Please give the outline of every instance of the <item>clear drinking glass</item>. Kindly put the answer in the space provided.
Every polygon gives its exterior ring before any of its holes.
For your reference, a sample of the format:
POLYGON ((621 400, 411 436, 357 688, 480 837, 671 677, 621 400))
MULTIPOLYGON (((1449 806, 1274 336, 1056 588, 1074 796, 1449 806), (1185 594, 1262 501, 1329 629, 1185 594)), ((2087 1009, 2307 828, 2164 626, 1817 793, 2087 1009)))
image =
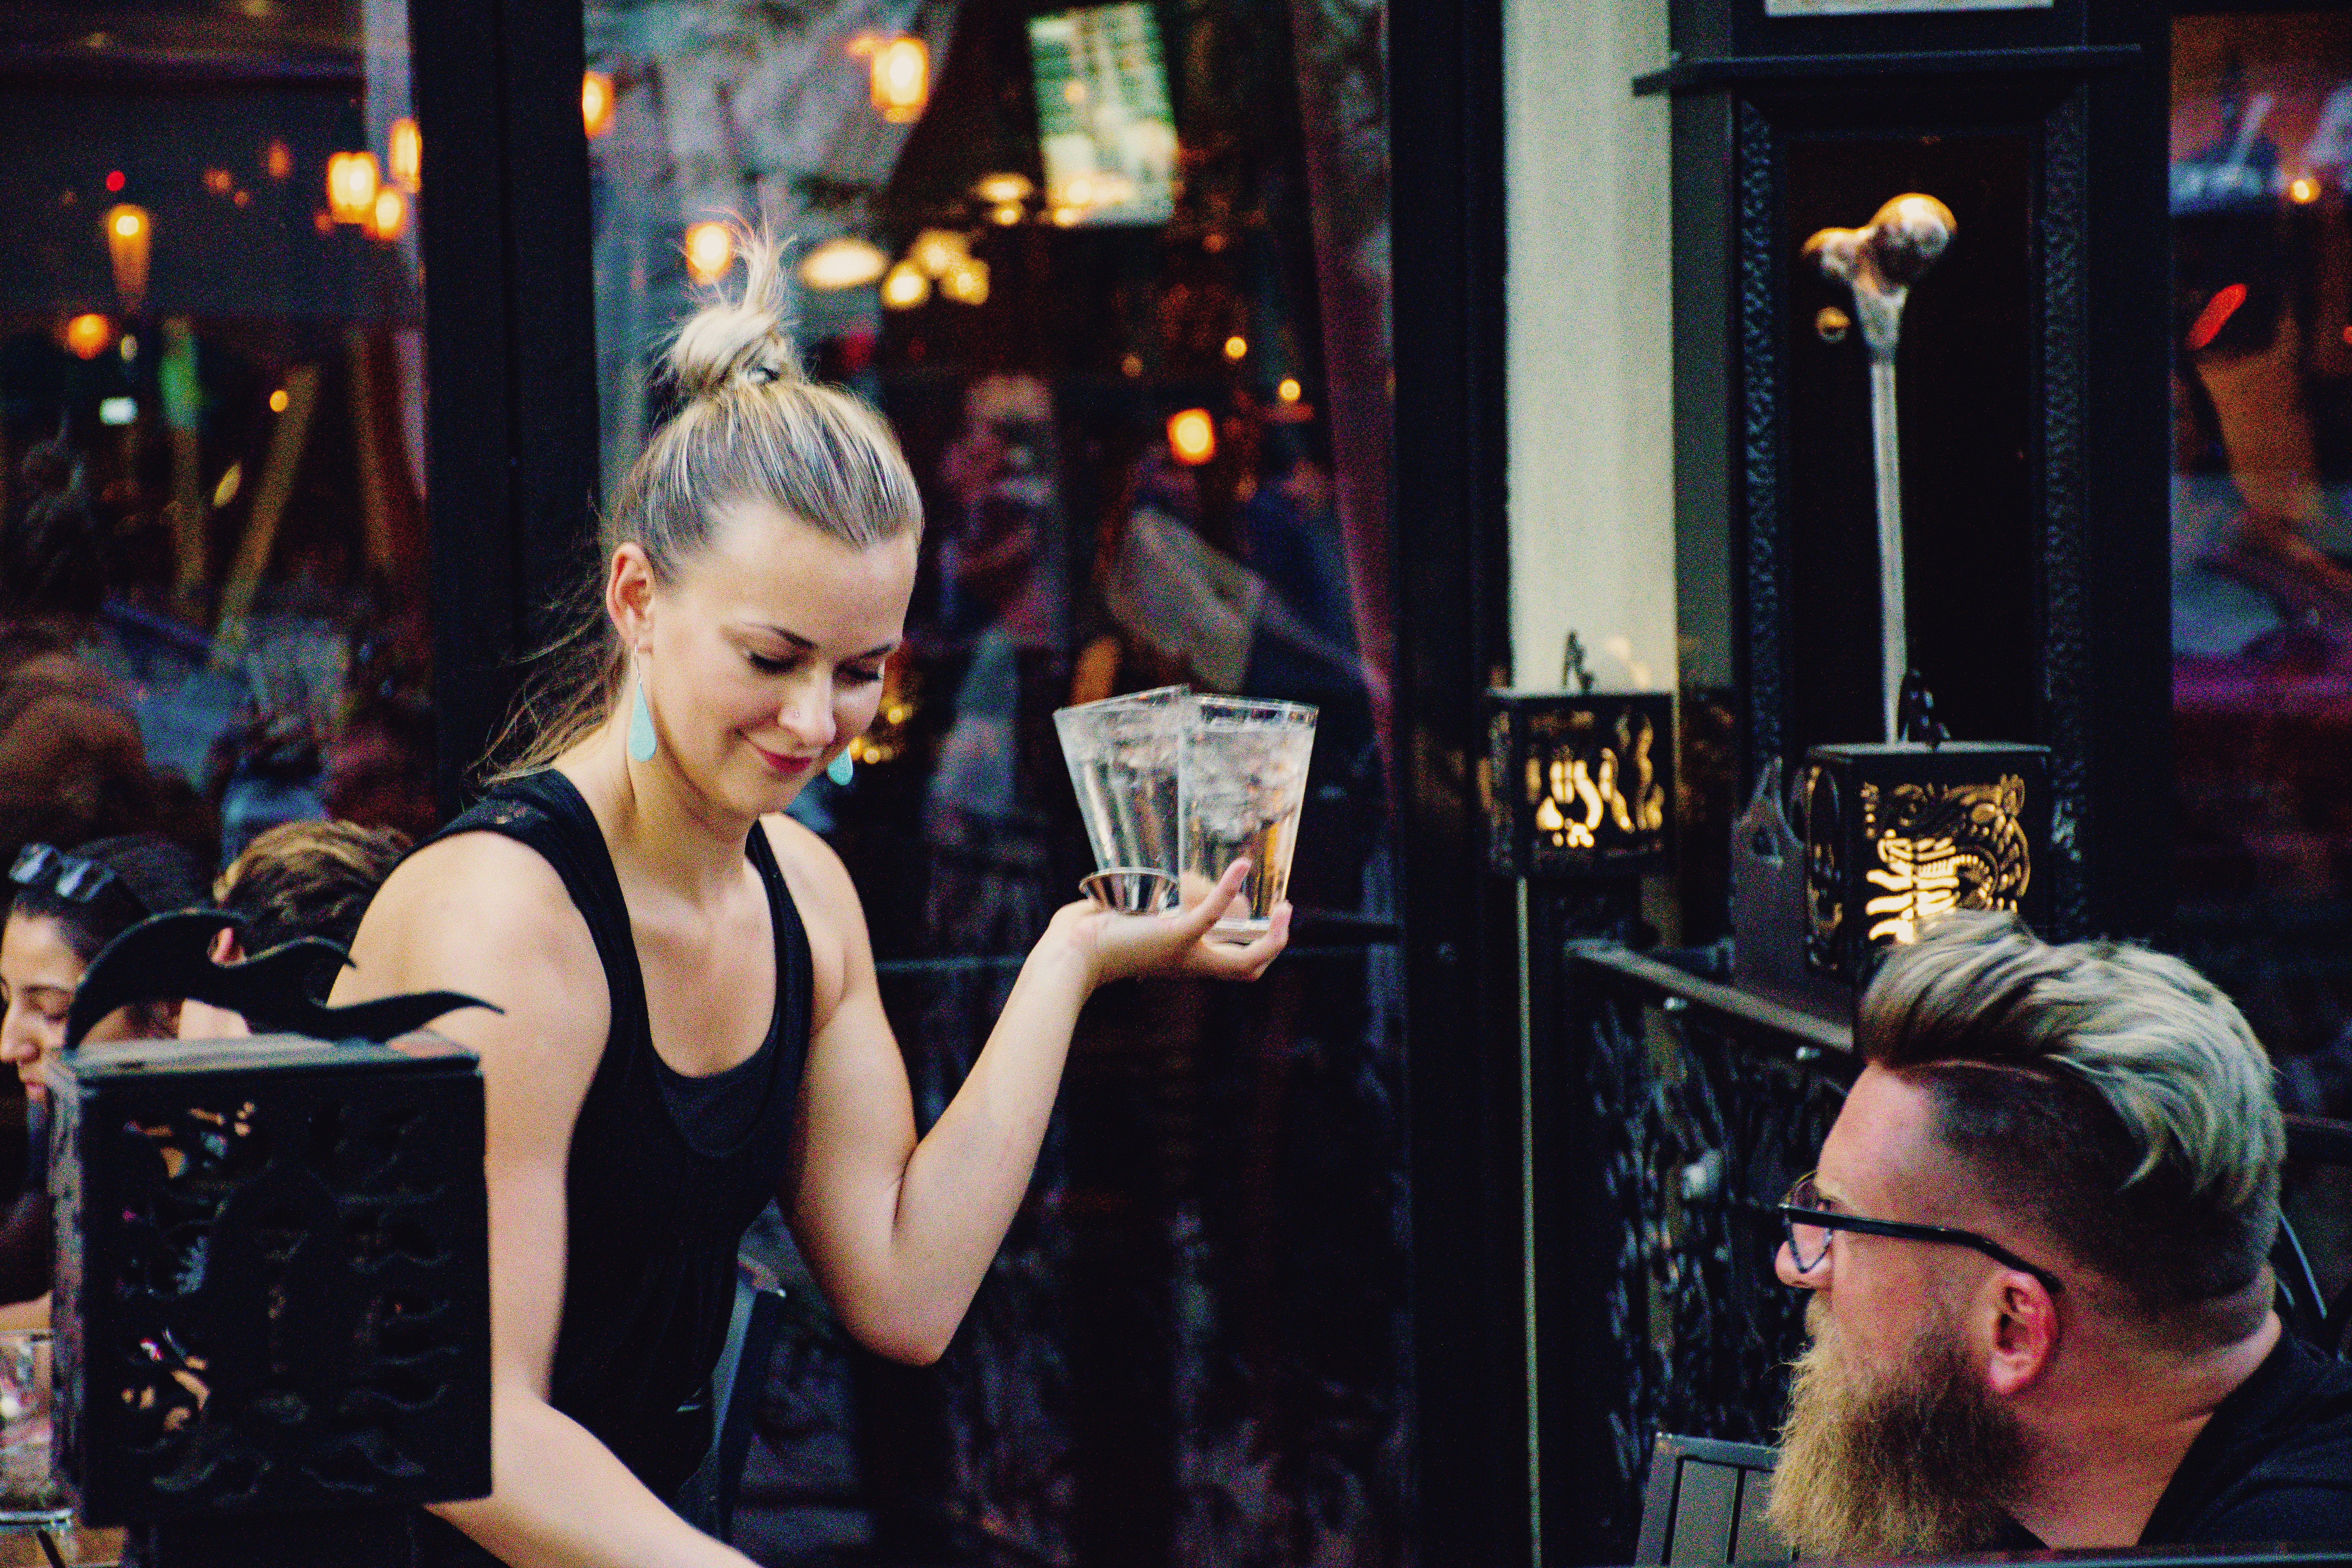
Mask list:
POLYGON ((1098 870, 1148 869, 1162 872, 1170 879, 1160 907, 1173 907, 1178 863, 1178 754, 1182 730, 1191 708, 1191 692, 1183 686, 1170 686, 1058 710, 1054 719, 1098 870))
POLYGON ((1303 805, 1318 710, 1314 706, 1265 700, 1206 696, 1195 699, 1181 732, 1178 773, 1181 894, 1189 900, 1207 892, 1238 857, 1248 856, 1253 867, 1230 910, 1213 928, 1217 934, 1248 940, 1267 930, 1274 908, 1285 896, 1303 805))
POLYGON ((0 1331, 0 1526, 58 1526, 72 1521, 71 1503, 56 1479, 52 1456, 52 1340, 48 1331, 0 1331))

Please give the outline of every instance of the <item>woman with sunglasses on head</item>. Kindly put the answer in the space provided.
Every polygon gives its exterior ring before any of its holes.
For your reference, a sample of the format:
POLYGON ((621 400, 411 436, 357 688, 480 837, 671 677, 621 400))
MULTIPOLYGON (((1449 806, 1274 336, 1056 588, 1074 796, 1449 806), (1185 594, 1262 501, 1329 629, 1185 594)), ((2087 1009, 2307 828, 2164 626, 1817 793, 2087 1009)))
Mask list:
MULTIPOLYGON (((64 1047, 68 1016, 81 978, 98 952, 123 931, 154 914, 208 903, 201 867, 184 849, 160 836, 141 834, 105 838, 66 852, 47 844, 28 845, 12 862, 6 891, 13 895, 0 937, 0 1058, 14 1068, 26 1090, 29 1144, 28 1173, 23 1190, 0 1224, 0 1301, 33 1304, 13 1322, 0 1311, 0 1327, 19 1326, 28 1318, 46 1322, 51 1259, 50 1215, 47 1189, 46 1067, 64 1047)), ((168 1002, 118 1009, 94 1026, 83 1043, 174 1037, 179 1005, 168 1002)))
POLYGON ((742 1231, 775 1198, 845 1329, 870 1349, 908 1363, 936 1360, 957 1328, 1028 1187, 1082 1003, 1103 983, 1150 973, 1253 979, 1285 943, 1288 907, 1247 947, 1206 940, 1245 867, 1183 911, 1131 916, 1077 902, 1052 915, 960 1091, 929 1131, 919 1131, 905 1064, 883 1009, 865 915, 841 860, 783 809, 874 721, 916 578, 922 514, 915 480, 888 427, 855 398, 804 380, 778 316, 785 282, 774 246, 751 242, 746 298, 712 306, 687 323, 668 355, 684 406, 651 438, 621 489, 601 552, 603 599, 579 630, 592 662, 490 796, 396 868, 369 908, 333 1001, 448 988, 499 1005, 447 1014, 434 1027, 479 1054, 486 1091, 491 1297, 493 1495, 435 1507, 425 1524, 428 1562, 531 1563, 545 1568, 748 1568, 748 1560, 672 1511, 711 1442, 710 1378, 726 1336, 742 1231))

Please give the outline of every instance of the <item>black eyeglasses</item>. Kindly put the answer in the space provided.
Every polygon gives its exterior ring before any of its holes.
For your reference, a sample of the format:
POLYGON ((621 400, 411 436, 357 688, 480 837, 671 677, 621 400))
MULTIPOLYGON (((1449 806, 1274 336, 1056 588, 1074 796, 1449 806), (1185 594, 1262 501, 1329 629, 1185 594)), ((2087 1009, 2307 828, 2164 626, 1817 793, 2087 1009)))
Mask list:
POLYGON ((1813 1172, 1798 1178, 1779 1207, 1787 1243, 1799 1274, 1811 1273, 1824 1261, 1833 1231, 1845 1230, 1888 1237, 1968 1247, 2035 1278, 2053 1295, 2062 1292, 2062 1282, 2047 1270, 2022 1258, 1987 1237, 1963 1229, 1865 1217, 1822 1208, 1813 1172))
POLYGON ((111 869, 100 862, 70 856, 47 844, 31 844, 21 850, 10 872, 10 882, 18 887, 47 885, 58 897, 78 903, 89 903, 119 880, 111 869))

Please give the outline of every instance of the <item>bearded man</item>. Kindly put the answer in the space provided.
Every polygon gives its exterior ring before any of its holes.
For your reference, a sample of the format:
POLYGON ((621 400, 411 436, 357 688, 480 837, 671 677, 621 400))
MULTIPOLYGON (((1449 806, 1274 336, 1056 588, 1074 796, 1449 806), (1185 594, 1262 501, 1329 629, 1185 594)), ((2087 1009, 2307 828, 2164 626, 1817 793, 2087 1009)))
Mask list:
POLYGON ((1861 1072, 1811 1174, 1790 1193, 1777 1269, 1784 1283, 1813 1293, 1769 1514, 1806 1557, 2249 1542, 2352 1542, 2352 1368, 2283 1333, 2266 1257, 2276 1232, 2284 1130, 2266 1057, 2234 1005, 2182 963, 2127 946, 2042 944, 2006 915, 1952 916, 1886 961, 1857 1014, 1861 1072))

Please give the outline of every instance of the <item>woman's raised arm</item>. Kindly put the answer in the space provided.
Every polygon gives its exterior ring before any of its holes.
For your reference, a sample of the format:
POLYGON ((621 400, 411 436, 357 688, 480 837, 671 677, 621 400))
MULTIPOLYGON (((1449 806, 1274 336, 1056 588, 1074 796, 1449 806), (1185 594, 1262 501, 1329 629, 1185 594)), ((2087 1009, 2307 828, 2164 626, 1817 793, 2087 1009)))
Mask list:
POLYGON ((898 1360, 928 1363, 944 1352, 998 1249, 1024 1194, 1041 1148, 1080 1006, 1099 983, 1152 973, 1254 980, 1286 942, 1287 905, 1277 911, 1271 931, 1244 947, 1203 940, 1248 870, 1239 863, 1206 898, 1174 915, 1118 917, 1085 902, 1060 909, 1028 957, 982 1051, 939 1122, 918 1142, 908 1079, 879 999, 869 941, 854 887, 833 852, 800 825, 771 817, 768 827, 819 954, 816 1005, 791 1191, 782 1196, 805 1255, 842 1322, 867 1347, 898 1360))
POLYGON ((486 1093, 492 1364, 493 1495, 433 1510, 505 1561, 552 1568, 747 1568, 748 1560, 685 1523, 592 1434, 547 1402, 565 1276, 567 1159, 573 1126, 605 1043, 609 1011, 605 982, 589 933, 551 867, 522 844, 489 834, 469 834, 429 847, 401 866, 372 903, 332 998, 338 1003, 438 987, 480 997, 505 1010, 450 1013, 435 1029, 480 1055, 486 1093))

